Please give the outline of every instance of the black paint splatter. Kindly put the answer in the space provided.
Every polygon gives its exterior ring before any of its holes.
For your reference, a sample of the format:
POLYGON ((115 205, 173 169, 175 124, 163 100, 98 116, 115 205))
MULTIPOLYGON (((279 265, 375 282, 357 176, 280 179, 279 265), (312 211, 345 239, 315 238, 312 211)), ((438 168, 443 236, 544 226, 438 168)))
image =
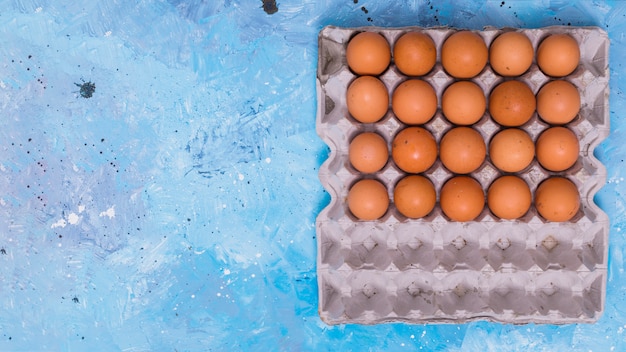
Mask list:
POLYGON ((76 86, 80 87, 80 92, 79 90, 80 95, 84 98, 90 98, 92 97, 96 87, 94 83, 90 81, 88 82, 84 82, 83 80, 83 84, 81 84, 75 83, 76 86))
MULTIPOLYGON (((361 6, 360 9, 366 16, 369 12, 369 11, 365 6, 361 6)), ((368 22, 373 22, 373 21, 372 17, 368 17, 366 18, 368 22)), ((353 0, 354 5, 355 4, 358 4, 358 0, 353 0)))
POLYGON ((276 13, 278 10, 277 4, 275 0, 262 0, 263 4, 263 9, 266 13, 270 15, 276 13))

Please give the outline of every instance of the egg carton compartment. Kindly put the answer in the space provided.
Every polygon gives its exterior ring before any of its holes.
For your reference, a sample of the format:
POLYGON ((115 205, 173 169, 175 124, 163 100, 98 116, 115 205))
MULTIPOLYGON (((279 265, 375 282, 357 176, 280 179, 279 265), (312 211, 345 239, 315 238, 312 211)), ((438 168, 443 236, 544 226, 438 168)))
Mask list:
MULTIPOLYGON (((565 176, 578 187, 581 205, 578 213, 568 222, 548 222, 532 206, 526 215, 516 220, 500 220, 486 207, 474 221, 456 222, 449 220, 437 205, 429 215, 420 219, 408 219, 398 212, 393 203, 393 187, 406 174, 395 165, 391 157, 381 171, 363 175, 351 166, 348 156, 348 144, 360 132, 376 132, 386 140, 390 151, 392 138, 406 126, 396 118, 390 107, 382 120, 372 124, 362 124, 350 116, 346 103, 346 89, 357 76, 348 68, 345 57, 346 46, 352 36, 361 31, 376 31, 386 38, 391 48, 398 37, 409 31, 418 31, 428 34, 437 46, 437 63, 429 73, 420 77, 406 77, 392 64, 378 77, 385 85, 390 95, 398 84, 409 78, 423 79, 432 85, 437 94, 438 108, 434 117, 422 126, 430 131, 438 142, 447 131, 454 127, 441 113, 441 99, 444 89, 456 80, 441 67, 440 54, 443 41, 458 29, 409 27, 397 28, 364 27, 360 28, 342 28, 330 26, 320 31, 317 80, 318 108, 316 119, 317 132, 330 148, 330 153, 319 172, 321 183, 331 196, 330 204, 319 213, 316 223, 318 250, 317 266, 321 317, 328 324, 356 323, 371 324, 394 321, 414 323, 459 322, 482 319, 510 323, 545 323, 558 324, 596 321, 603 312, 608 252, 608 218, 592 199, 606 181, 606 169, 593 155, 593 150, 609 134, 608 83, 608 36, 601 28, 557 26, 534 29, 487 28, 475 32, 483 38, 487 47, 498 34, 512 30, 524 33, 530 40, 535 51, 543 38, 554 33, 566 33, 578 40, 581 55, 578 67, 573 73, 563 78, 576 86, 580 94, 581 108, 575 119, 566 126, 574 132, 580 143, 578 161, 564 172, 547 172, 535 159, 526 169, 516 174, 526 181, 533 195, 538 185, 549 176, 565 176), (387 186, 390 205, 385 215, 374 222, 356 219, 348 209, 346 198, 351 185, 363 178, 377 179, 387 186)), ((479 75, 470 80, 482 88, 488 100, 490 90, 505 80, 515 79, 526 83, 535 94, 552 78, 544 75, 534 60, 531 68, 523 75, 513 78, 504 78, 495 73, 488 64, 479 75)), ((504 174, 493 165, 488 156, 480 167, 470 174, 486 190, 495 179, 504 174)), ((432 181, 438 196, 442 185, 453 176, 438 159, 434 165, 422 174, 432 181)), ((482 135, 488 147, 491 138, 502 129, 486 112, 472 127, 482 135)), ((522 127, 534 141, 549 126, 535 114, 522 127)))
POLYGON ((418 222, 388 220, 379 222, 346 222, 339 223, 327 222, 320 224, 321 248, 320 266, 329 270, 353 270, 368 269, 382 271, 400 271, 413 268, 445 272, 463 269, 482 271, 514 270, 537 271, 553 270, 592 271, 604 265, 604 237, 606 233, 602 225, 581 219, 578 223, 552 223, 548 224, 496 221, 486 215, 484 220, 466 223, 444 222, 438 209, 431 216, 436 222, 428 223, 428 219, 418 222))
POLYGON ((320 300, 320 315, 325 322, 345 322, 366 324, 395 321, 417 323, 455 322, 479 319, 520 323, 571 323, 592 322, 602 310, 602 298, 606 277, 606 271, 581 272, 556 270, 542 271, 486 271, 458 270, 451 272, 435 272, 417 269, 387 272, 366 270, 330 270, 322 272, 319 278, 320 300))

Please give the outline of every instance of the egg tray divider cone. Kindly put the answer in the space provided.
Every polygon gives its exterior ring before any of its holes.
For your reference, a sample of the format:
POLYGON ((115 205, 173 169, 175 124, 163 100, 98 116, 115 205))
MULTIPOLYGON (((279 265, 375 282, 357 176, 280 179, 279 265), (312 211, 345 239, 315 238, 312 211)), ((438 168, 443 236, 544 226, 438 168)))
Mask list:
MULTIPOLYGON (((484 320, 511 323, 592 323, 600 317, 604 309, 607 269, 609 218, 593 201, 593 197, 606 182, 606 169, 593 155, 594 148, 609 135, 608 85, 609 79, 608 56, 609 42, 607 34, 601 28, 557 26, 534 29, 505 29, 487 28, 477 32, 488 46, 497 35, 507 30, 517 30, 527 35, 536 51, 539 42, 551 33, 568 33, 580 43, 581 55, 579 67, 565 79, 577 86, 581 95, 581 111, 568 126, 580 140, 580 153, 577 163, 565 172, 557 173, 547 172, 535 161, 518 175, 526 181, 533 193, 540 182, 550 175, 565 175, 577 185, 581 198, 580 211, 570 222, 550 223, 541 218, 533 207, 523 218, 513 221, 499 220, 486 207, 475 221, 460 223, 448 220, 438 206, 424 219, 407 219, 397 212, 392 202, 387 213, 377 221, 358 221, 348 210, 346 199, 350 186, 360 178, 375 178, 386 184, 391 201, 395 183, 405 175, 391 160, 375 175, 362 175, 351 166, 348 157, 348 142, 359 132, 375 131, 389 142, 404 125, 397 120, 390 109, 382 120, 374 124, 361 124, 350 117, 346 105, 346 88, 356 76, 346 65, 345 46, 354 34, 361 31, 375 31, 385 36, 391 46, 401 34, 415 29, 429 34, 436 44, 438 54, 436 67, 424 77, 436 90, 439 102, 437 114, 424 127, 431 131, 437 140, 452 126, 441 113, 440 102, 442 91, 455 80, 442 69, 439 57, 443 40, 457 29, 449 28, 382 28, 378 27, 344 28, 329 26, 319 32, 316 130, 330 149, 330 155, 320 168, 319 179, 330 195, 330 204, 321 211, 316 219, 319 313, 322 320, 329 325, 349 323, 374 324, 389 322, 424 323, 459 323, 476 320, 484 320)), ((534 61, 529 71, 517 78, 528 84, 535 94, 550 79, 540 71, 534 61)), ((501 174, 487 159, 472 175, 485 189, 501 174)), ((505 78, 499 76, 488 66, 472 80, 488 92, 505 78)), ((424 174, 434 183, 438 195, 443 183, 452 175, 438 162, 424 174)), ((487 141, 501 128, 486 114, 474 127, 487 141)), ((380 77, 391 93, 396 85, 406 79, 392 64, 380 77)), ((522 127, 534 140, 547 126, 535 115, 522 127)))

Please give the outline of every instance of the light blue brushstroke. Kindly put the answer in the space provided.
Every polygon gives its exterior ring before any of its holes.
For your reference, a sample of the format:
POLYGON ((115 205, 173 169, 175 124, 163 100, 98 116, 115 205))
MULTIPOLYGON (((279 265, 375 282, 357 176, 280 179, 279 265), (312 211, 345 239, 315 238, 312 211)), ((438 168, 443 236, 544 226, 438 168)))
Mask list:
POLYGON ((405 351, 409 350, 470 351, 626 350, 624 334, 626 315, 624 260, 626 218, 624 179, 623 66, 626 4, 622 2, 552 1, 497 2, 475 1, 412 1, 392 3, 360 0, 278 2, 279 11, 271 16, 263 12, 260 1, 147 1, 143 2, 0 0, 0 246, 8 253, 0 256, 0 351, 56 350, 191 351, 200 350, 405 351), (611 39, 611 94, 612 134, 595 153, 607 166, 608 182, 595 198, 612 219, 606 311, 598 324, 558 326, 542 325, 512 326, 480 322, 458 325, 325 326, 317 316, 317 289, 315 273, 315 216, 330 201, 317 179, 317 171, 329 151, 315 133, 315 80, 318 32, 324 25, 351 26, 451 26, 476 29, 486 26, 536 27, 565 23, 605 27, 611 39), (97 88, 91 99, 79 98, 74 82, 95 81, 97 88))

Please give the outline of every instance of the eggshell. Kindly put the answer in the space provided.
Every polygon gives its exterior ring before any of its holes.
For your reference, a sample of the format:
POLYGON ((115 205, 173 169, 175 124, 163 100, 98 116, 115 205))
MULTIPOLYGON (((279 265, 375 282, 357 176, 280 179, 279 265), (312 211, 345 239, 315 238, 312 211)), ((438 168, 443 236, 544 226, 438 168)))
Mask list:
POLYGON ((421 218, 429 214, 435 206, 436 202, 436 193, 433 183, 426 177, 419 175, 410 175, 401 179, 396 185, 394 191, 394 203, 398 211, 403 215, 409 218, 421 218))
POLYGON ((531 42, 527 36, 519 32, 504 32, 494 39, 490 46, 489 53, 489 62, 494 71, 503 76, 519 76, 526 72, 530 67, 534 58, 534 50, 531 42))
POLYGON ((394 62, 399 71, 408 76, 419 76, 427 74, 434 66, 436 62, 436 57, 437 53, 435 44, 431 37, 424 33, 412 31, 414 32, 408 32, 399 37, 394 44, 393 55, 394 62))
POLYGON ((409 127, 400 131, 393 140, 392 145, 392 157, 396 165, 402 170, 409 173, 419 173, 427 170, 435 163, 437 156, 437 144, 433 135, 427 130, 421 127, 409 127))
POLYGON ((483 137, 475 130, 469 127, 457 127, 448 131, 442 138, 440 142, 440 158, 445 167, 454 173, 465 174, 475 171, 484 162, 486 155, 486 147, 483 137))
POLYGON ((489 155, 490 159, 495 166, 502 171, 507 172, 517 172, 521 171, 530 165, 534 158, 535 154, 535 145, 528 133, 523 130, 516 128, 508 128, 499 132, 491 139, 489 147, 489 155))
POLYGON ((392 96, 392 109, 396 117, 405 124, 413 125, 418 124, 423 124, 427 122, 433 117, 437 110, 437 96, 433 87, 428 83, 422 80, 416 79, 410 79, 399 84, 395 89, 392 96))
POLYGON ((389 205, 389 199, 386 187, 379 180, 369 179, 364 179, 356 182, 349 190, 347 200, 348 206, 352 214, 356 217, 362 220, 374 220, 383 216, 386 212, 389 205))
POLYGON ((471 125, 479 121, 484 114, 486 109, 486 98, 482 88, 475 83, 470 81, 457 81, 446 88, 442 96, 442 111, 445 117, 451 122, 457 125, 471 125))
POLYGON ((441 62, 446 72, 452 76, 458 78, 471 78, 479 74, 486 65, 488 58, 488 50, 484 41, 480 35, 470 31, 458 31, 447 38, 443 43, 441 51, 441 62))
POLYGON ((352 166, 357 170, 364 173, 373 173, 382 169, 388 161, 389 153, 387 143, 383 137, 376 133, 370 132, 365 132, 358 135, 350 142, 349 149, 349 159, 352 166))
POLYGON ((545 169, 556 172, 565 170, 574 165, 578 158, 580 150, 579 141, 575 134, 567 128, 563 127, 552 127, 543 131, 536 141, 536 152, 538 161, 545 169))
POLYGON ((373 123, 378 121, 387 113, 389 106, 389 95, 386 87, 382 81, 375 77, 371 76, 361 76, 357 78, 348 86, 346 102, 350 115, 358 121, 364 123, 373 123))
POLYGON ((391 60, 391 52, 389 43, 381 34, 367 31, 356 34, 349 42, 346 49, 346 58, 349 68, 358 75, 378 75, 385 71, 389 65, 391 60))
POLYGON ((448 180, 442 187, 440 194, 440 205, 443 212, 453 221, 457 221, 462 222, 474 220, 483 210, 485 202, 485 196, 481 185, 474 179, 468 176, 457 176, 448 180))
POLYGON ((535 192, 535 205, 540 215, 549 221, 558 222, 563 222, 571 220, 576 214, 580 207, 580 197, 576 185, 571 181, 563 177, 551 177, 542 182, 537 188, 535 192))
POLYGON ((496 122, 503 126, 511 127, 520 126, 529 121, 536 109, 536 101, 535 96, 530 88, 525 83, 515 80, 510 80, 497 85, 491 92, 489 100, 489 113, 496 122))
POLYGON ((573 120, 580 111, 581 103, 580 95, 578 89, 570 82, 563 80, 555 80, 547 83, 540 89, 537 95, 537 112, 541 119, 550 124, 557 125, 567 124, 573 120))
POLYGON ((528 212, 531 205, 532 199, 530 188, 524 180, 517 176, 507 175, 496 179, 490 186, 487 193, 487 200, 488 206, 494 215, 502 219, 516 219, 521 217, 528 212))
POLYGON ((567 34, 551 34, 541 41, 537 50, 537 63, 540 69, 548 76, 561 77, 568 75, 574 71, 578 66, 580 59, 580 50, 578 42, 571 36, 567 34))

